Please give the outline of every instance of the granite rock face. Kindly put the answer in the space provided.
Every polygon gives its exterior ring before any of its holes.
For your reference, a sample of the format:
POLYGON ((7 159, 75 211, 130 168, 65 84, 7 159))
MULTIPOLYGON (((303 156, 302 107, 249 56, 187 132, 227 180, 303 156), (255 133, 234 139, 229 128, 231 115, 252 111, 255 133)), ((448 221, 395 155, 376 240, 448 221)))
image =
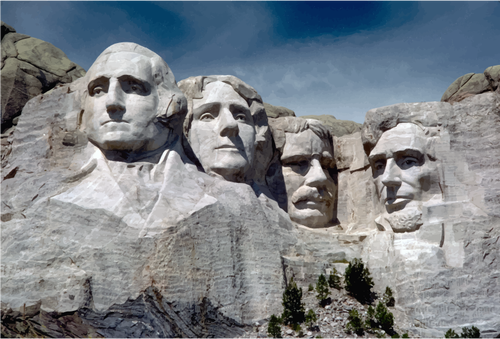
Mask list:
MULTIPOLYGON (((488 69, 485 76, 493 91, 472 95, 452 104, 445 102, 398 104, 368 111, 362 130, 358 125, 336 134, 315 122, 289 116, 268 119, 260 107, 256 116, 263 140, 254 147, 260 174, 267 173, 256 185, 215 175, 193 160, 194 153, 186 128, 186 114, 199 114, 199 121, 231 120, 232 128, 220 128, 221 137, 242 143, 238 124, 253 115, 234 93, 244 92, 242 99, 259 96, 235 80, 236 87, 213 82, 202 105, 196 106, 179 90, 171 70, 157 54, 135 44, 115 44, 104 51, 85 76, 28 101, 10 138, 10 148, 2 157, 1 307, 3 336, 102 337, 242 337, 257 322, 281 311, 282 292, 292 277, 305 287, 334 268, 342 273, 350 260, 361 257, 370 269, 379 295, 390 285, 396 300, 395 315, 400 328, 425 337, 442 336, 449 327, 478 326, 484 338, 500 335, 499 279, 500 199, 500 101, 497 66, 488 69), (287 180, 295 184, 299 174, 307 180, 310 169, 317 175, 308 184, 317 183, 310 206, 325 200, 324 194, 334 195, 336 212, 320 226, 296 222, 287 200, 302 201, 286 195, 287 180), (145 117, 155 128, 132 134, 127 127, 145 117), (120 71, 139 72, 143 82, 122 82, 120 71), (305 125, 296 121, 307 121, 310 128, 290 133, 289 128, 305 125), (231 110, 230 102, 241 109, 228 116, 219 108, 231 110), (286 163, 287 144, 301 154, 292 154, 286 163), (325 178, 333 186, 319 185, 325 178)), ((15 51, 28 56, 44 49, 43 44, 34 42, 33 47, 15 51)), ((3 38, 16 33, 2 25, 3 38)))
POLYGON ((81 67, 69 60, 61 50, 49 43, 26 35, 17 33, 13 28, 2 22, 2 41, 1 72, 2 92, 1 113, 2 133, 12 126, 14 118, 20 114, 23 107, 30 99, 50 90, 59 84, 71 82, 85 75, 85 71, 81 67))

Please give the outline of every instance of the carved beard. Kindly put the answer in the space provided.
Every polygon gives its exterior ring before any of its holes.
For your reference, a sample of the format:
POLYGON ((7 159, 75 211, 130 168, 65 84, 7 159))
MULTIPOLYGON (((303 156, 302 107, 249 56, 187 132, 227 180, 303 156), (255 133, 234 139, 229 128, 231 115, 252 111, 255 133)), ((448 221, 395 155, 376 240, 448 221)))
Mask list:
POLYGON ((395 233, 413 232, 419 229, 419 227, 423 224, 422 219, 422 213, 420 209, 415 207, 410 209, 406 208, 404 211, 396 212, 391 213, 384 216, 388 222, 395 233))
POLYGON ((422 210, 418 207, 407 208, 401 211, 390 213, 385 213, 375 220, 379 229, 384 230, 389 224, 395 234, 396 233, 413 232, 419 229, 422 224, 422 210))

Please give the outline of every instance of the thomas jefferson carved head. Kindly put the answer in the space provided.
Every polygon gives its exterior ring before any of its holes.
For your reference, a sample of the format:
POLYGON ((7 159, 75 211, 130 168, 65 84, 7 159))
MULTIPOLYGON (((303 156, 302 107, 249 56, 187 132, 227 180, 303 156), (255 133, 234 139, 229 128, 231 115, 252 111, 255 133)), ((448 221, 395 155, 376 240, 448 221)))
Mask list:
POLYGON ((166 143, 169 136, 169 129, 176 129, 176 125, 181 125, 186 111, 186 99, 176 84, 174 76, 168 66, 162 58, 148 49, 133 43, 120 43, 108 47, 97 59, 91 67, 85 77, 86 86, 83 97, 83 115, 81 119, 81 124, 85 131, 90 142, 99 148, 105 153, 120 152, 124 158, 132 159, 138 154, 157 150, 166 143))
POLYGON ((253 88, 234 76, 197 76, 180 81, 179 86, 188 99, 188 112, 184 124, 184 131, 194 154, 203 168, 208 174, 222 177, 228 181, 239 182, 248 182, 254 175, 254 163, 256 147, 265 141, 264 135, 267 130, 267 120, 261 98, 253 88))
POLYGON ((331 132, 318 120, 289 117, 276 119, 270 119, 270 124, 274 138, 280 157, 287 198, 287 211, 293 221, 302 225, 314 228, 324 227, 331 223, 334 215, 337 186, 334 180, 334 170, 335 166, 331 132))
POLYGON ((420 226, 421 204, 429 200, 436 194, 442 193, 439 184, 439 164, 436 160, 435 146, 438 142, 440 131, 436 116, 432 111, 420 110, 413 111, 411 106, 406 106, 407 111, 401 111, 401 105, 372 110, 367 113, 362 133, 363 145, 370 162, 376 189, 379 200, 384 209, 392 228, 396 232, 406 232, 415 231, 420 226))

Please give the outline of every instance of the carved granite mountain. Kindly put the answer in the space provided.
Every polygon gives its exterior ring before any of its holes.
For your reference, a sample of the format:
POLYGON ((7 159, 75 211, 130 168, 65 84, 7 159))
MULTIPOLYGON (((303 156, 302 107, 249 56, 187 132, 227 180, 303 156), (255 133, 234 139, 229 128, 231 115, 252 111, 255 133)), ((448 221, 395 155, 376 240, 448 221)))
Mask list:
MULTIPOLYGON (((104 144, 89 143, 87 130, 81 128, 82 119, 91 126, 125 126, 119 117, 100 124, 90 124, 89 112, 82 111, 82 102, 97 102, 105 95, 97 82, 89 92, 90 75, 28 100, 12 137, 11 152, 5 155, 2 173, 1 306, 2 336, 47 337, 91 336, 118 337, 236 337, 250 330, 255 322, 281 312, 281 295, 291 277, 304 287, 332 269, 343 270, 352 258, 363 258, 372 273, 377 294, 390 285, 396 299, 395 315, 401 327, 423 337, 439 337, 450 327, 477 326, 485 338, 500 335, 500 263, 500 137, 500 94, 492 91, 471 96, 453 104, 442 102, 398 104, 369 110, 362 131, 333 138, 337 175, 332 177, 337 187, 337 224, 318 229, 292 224, 289 215, 271 198, 256 193, 249 184, 226 181, 201 170, 185 155, 186 140, 171 126, 159 159, 146 161, 142 157, 124 161, 103 158, 104 144), (377 185, 379 179, 396 194, 404 181, 434 196, 423 199, 418 190, 402 191, 391 199, 385 199, 377 185), (419 202, 407 213, 391 214, 386 205, 404 212, 408 199, 419 202), (389 180, 389 175, 401 175, 404 169, 410 175, 389 180), (426 160, 432 163, 431 173, 423 171, 426 160), (394 141, 402 136, 411 146, 394 141), (424 144, 426 154, 416 152, 424 144)), ((152 67, 144 66, 146 79, 158 79, 144 85, 141 100, 151 94, 167 104, 154 108, 163 113, 183 111, 181 93, 172 88, 160 97, 158 86, 165 78, 176 84, 169 69, 152 74, 152 67)), ((134 52, 142 47, 123 44, 134 50, 118 60, 139 62, 134 52)), ((301 169, 300 156, 290 160, 290 177, 301 169)), ((201 120, 213 121, 213 109, 196 111, 201 120)), ((100 114, 112 116, 122 108, 115 103, 100 114)), ((303 145, 316 163, 321 159, 308 142, 303 145)), ((245 109, 234 112, 236 118, 245 122, 245 109)), ((110 52, 123 52, 120 46, 110 46, 110 52)), ((142 90, 137 82, 128 94, 142 90)), ((122 76, 108 79, 114 86, 122 76)), ((222 136, 236 138, 225 130, 222 136)), ((222 152, 235 152, 234 146, 222 152)))
POLYGON ((47 42, 22 34, 17 33, 13 28, 2 21, 1 46, 1 82, 2 86, 1 95, 1 114, 2 134, 17 122, 13 120, 20 115, 23 107, 30 99, 50 90, 59 84, 71 82, 85 75, 85 70, 67 58, 64 52, 47 42))

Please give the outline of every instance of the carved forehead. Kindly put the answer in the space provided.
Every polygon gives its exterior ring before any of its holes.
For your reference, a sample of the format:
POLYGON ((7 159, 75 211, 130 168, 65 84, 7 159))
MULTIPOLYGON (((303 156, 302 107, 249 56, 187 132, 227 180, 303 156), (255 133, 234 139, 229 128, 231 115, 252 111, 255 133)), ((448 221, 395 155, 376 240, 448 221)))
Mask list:
POLYGON ((384 154, 388 157, 392 157, 393 153, 410 149, 418 151, 424 155, 426 152, 426 147, 428 136, 426 136, 423 129, 415 124, 409 123, 402 123, 383 133, 373 150, 371 151, 369 156, 372 157, 384 154))
POLYGON ((249 107, 246 100, 239 95, 233 88, 232 86, 226 83, 220 81, 210 82, 212 83, 207 84, 203 90, 203 98, 199 99, 193 99, 193 105, 196 106, 202 105, 206 103, 217 102, 226 102, 237 103, 243 106, 249 107))
POLYGON ((132 75, 143 80, 151 80, 152 74, 151 59, 148 57, 138 53, 132 52, 117 52, 115 53, 107 54, 97 59, 88 71, 89 82, 96 78, 103 76, 107 77, 125 75, 132 75))
POLYGON ((295 156, 310 156, 314 154, 318 154, 331 157, 333 156, 333 152, 331 144, 322 139, 311 130, 307 128, 307 130, 297 133, 286 132, 285 135, 286 141, 283 150, 282 154, 281 159, 289 158, 295 156))

